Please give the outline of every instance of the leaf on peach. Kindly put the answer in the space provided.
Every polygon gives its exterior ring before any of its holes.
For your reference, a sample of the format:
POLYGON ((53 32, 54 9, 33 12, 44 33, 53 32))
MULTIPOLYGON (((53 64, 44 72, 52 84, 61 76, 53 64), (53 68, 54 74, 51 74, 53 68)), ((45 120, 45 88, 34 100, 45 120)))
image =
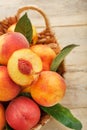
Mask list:
POLYGON ((15 28, 15 32, 19 32, 23 34, 27 39, 29 42, 30 44, 32 40, 33 31, 32 28, 32 25, 30 20, 27 15, 27 13, 25 13, 18 21, 15 28))
POLYGON ((53 71, 57 71, 58 68, 61 63, 65 58, 71 51, 72 49, 78 46, 79 45, 71 44, 67 46, 62 49, 60 53, 56 56, 51 65, 50 70, 53 71))

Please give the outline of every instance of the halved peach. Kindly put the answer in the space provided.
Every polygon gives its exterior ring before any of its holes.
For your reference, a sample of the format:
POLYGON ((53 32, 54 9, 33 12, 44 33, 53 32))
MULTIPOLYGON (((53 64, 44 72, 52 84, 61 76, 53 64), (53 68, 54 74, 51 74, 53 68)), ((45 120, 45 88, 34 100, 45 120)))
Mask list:
POLYGON ((18 84, 22 86, 26 86, 31 84, 34 79, 36 74, 40 72, 42 69, 42 62, 39 56, 33 52, 29 49, 21 49, 19 50, 14 52, 10 58, 8 62, 7 68, 8 66, 8 72, 13 81, 18 84))

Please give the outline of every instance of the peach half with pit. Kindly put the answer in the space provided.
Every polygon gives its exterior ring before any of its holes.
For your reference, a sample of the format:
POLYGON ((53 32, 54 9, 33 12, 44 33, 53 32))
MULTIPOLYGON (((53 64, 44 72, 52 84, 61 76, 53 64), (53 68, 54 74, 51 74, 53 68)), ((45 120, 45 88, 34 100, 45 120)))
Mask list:
POLYGON ((50 70, 50 66, 53 60, 56 56, 56 54, 53 50, 53 48, 52 50, 49 46, 45 45, 39 44, 38 45, 34 45, 29 48, 34 52, 41 58, 43 65, 43 70, 50 70))
POLYGON ((9 76, 8 71, 6 66, 0 66, 0 101, 7 101, 11 100, 16 97, 19 93, 21 89, 19 86, 20 85, 15 84, 11 79, 9 76))
POLYGON ((10 56, 11 56, 13 52, 19 49, 25 48, 29 48, 29 44, 27 40, 21 33, 15 32, 11 32, 4 34, 0 36, 0 64, 7 65, 8 60, 10 56))
POLYGON ((30 91, 32 98, 39 104, 43 106, 50 107, 48 106, 52 106, 60 102, 60 101, 64 96, 66 88, 66 84, 64 80, 58 73, 51 71, 42 71, 39 76, 37 80, 32 83, 30 91))
POLYGON ((5 119, 5 110, 2 104, 0 102, 0 130, 3 130, 6 122, 5 119))
POLYGON ((37 74, 42 71, 42 62, 40 58, 37 54, 33 52, 29 49, 22 49, 15 51, 9 59, 7 67, 8 68, 8 72, 12 80, 16 83, 24 87, 26 87, 26 86, 31 84, 34 79, 34 78, 38 77, 35 75, 39 75, 37 74))

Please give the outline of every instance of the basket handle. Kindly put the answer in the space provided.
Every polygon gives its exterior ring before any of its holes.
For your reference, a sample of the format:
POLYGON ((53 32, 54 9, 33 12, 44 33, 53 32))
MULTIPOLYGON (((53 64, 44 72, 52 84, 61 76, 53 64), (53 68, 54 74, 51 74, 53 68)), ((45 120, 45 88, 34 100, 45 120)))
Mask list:
POLYGON ((27 10, 34 10, 38 12, 43 16, 45 23, 46 29, 50 29, 50 24, 48 19, 45 13, 39 8, 35 6, 24 6, 26 7, 19 8, 16 15, 17 17, 17 21, 20 17, 21 13, 27 10))

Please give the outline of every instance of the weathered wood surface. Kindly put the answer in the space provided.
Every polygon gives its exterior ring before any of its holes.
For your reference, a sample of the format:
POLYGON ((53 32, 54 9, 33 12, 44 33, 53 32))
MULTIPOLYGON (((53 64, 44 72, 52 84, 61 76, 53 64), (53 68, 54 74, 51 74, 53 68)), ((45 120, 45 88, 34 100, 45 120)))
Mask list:
MULTIPOLYGON (((63 47, 69 44, 76 44, 80 45, 80 46, 76 48, 69 54, 65 60, 66 72, 64 76, 65 76, 66 81, 67 85, 67 89, 66 94, 64 98, 61 103, 66 106, 69 107, 76 117, 77 117, 81 120, 83 124, 83 129, 81 130, 86 130, 87 128, 87 0, 61 0, 63 1, 58 0, 52 1, 54 0, 46 0, 40 1, 42 0, 8 0, 10 1, 4 0, 0 0, 0 20, 1 20, 6 17, 10 16, 15 15, 18 8, 22 6, 29 5, 35 5, 41 8, 47 15, 50 21, 52 28, 55 33, 56 37, 57 37, 61 47, 63 47)), ((42 128, 40 129, 43 130, 70 130, 59 123, 57 122, 53 119, 51 119, 51 121, 42 128)), ((31 12, 32 15, 29 14, 32 19, 37 26, 38 24, 41 28, 44 25, 42 19, 38 20, 39 16, 37 15, 36 14, 34 18, 34 13, 31 12)))

